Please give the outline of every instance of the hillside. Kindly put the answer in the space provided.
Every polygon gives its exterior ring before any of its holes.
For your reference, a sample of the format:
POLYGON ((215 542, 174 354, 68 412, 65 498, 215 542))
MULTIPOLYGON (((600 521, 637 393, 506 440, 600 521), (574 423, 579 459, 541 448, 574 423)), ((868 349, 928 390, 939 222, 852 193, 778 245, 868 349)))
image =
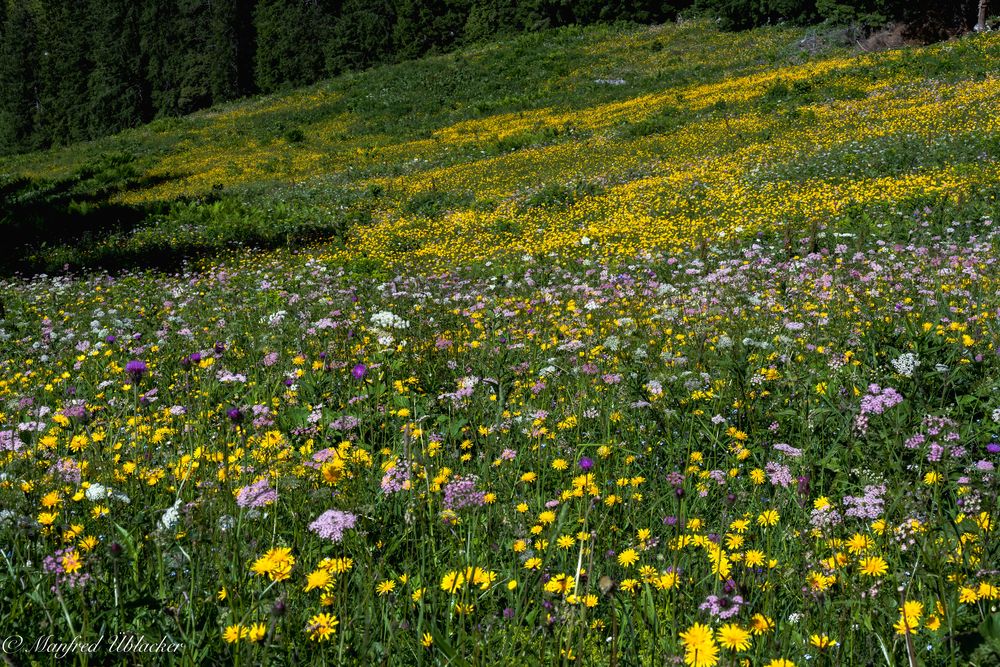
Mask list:
POLYGON ((381 263, 415 256, 433 267, 450 261, 562 249, 587 236, 608 253, 697 241, 722 229, 746 231, 850 219, 900 203, 908 208, 996 183, 997 131, 997 55, 1000 43, 995 37, 970 38, 926 48, 863 55, 828 46, 822 36, 781 28, 722 35, 701 22, 624 32, 608 28, 568 29, 520 37, 509 45, 486 47, 341 78, 284 96, 258 98, 177 119, 166 119, 106 140, 0 162, 13 203, 3 224, 34 250, 45 239, 45 253, 15 251, 23 268, 140 263, 171 249, 170 256, 242 243, 270 246, 319 238, 336 238, 340 259, 366 257, 381 263))
POLYGON ((656 27, 563 29, 339 78, 295 93, 248 100, 66 148, 0 162, 5 276, 0 283, 0 637, 18 665, 64 651, 80 663, 161 662, 165 664, 492 665, 933 665, 991 667, 999 663, 1000 274, 998 84, 1000 35, 986 34, 917 49, 868 54, 835 45, 834 34, 776 27, 728 35, 703 22, 656 27))

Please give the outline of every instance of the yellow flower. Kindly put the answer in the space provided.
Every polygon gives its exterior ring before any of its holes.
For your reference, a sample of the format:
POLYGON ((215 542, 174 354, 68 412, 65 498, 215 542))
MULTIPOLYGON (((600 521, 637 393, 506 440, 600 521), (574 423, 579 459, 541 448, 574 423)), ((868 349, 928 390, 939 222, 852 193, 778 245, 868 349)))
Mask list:
POLYGON ((872 545, 871 539, 866 536, 856 532, 850 539, 847 544, 850 553, 856 555, 869 549, 872 545))
POLYGON ((757 525, 764 527, 773 527, 779 522, 780 516, 777 510, 772 509, 766 510, 759 515, 757 519, 757 525))
POLYGON ((837 645, 837 642, 833 640, 826 634, 814 634, 810 636, 810 643, 817 648, 824 649, 837 645))
POLYGON ((376 588, 376 591, 379 596, 383 596, 387 595, 393 591, 396 587, 396 583, 393 579, 389 579, 379 583, 376 588))
POLYGON ((423 647, 428 648, 432 646, 433 642, 433 636, 429 633, 424 633, 422 637, 422 643, 421 641, 423 647))
POLYGON ((280 547, 269 550, 264 556, 257 559, 251 567, 252 571, 260 575, 266 575, 271 581, 283 581, 288 579, 295 562, 295 558, 291 554, 291 549, 286 547, 280 547))
POLYGON ((266 633, 266 626, 262 623, 255 623, 249 627, 247 636, 250 641, 255 642, 259 641, 265 637, 266 633))
POLYGON ((544 591, 565 596, 573 591, 575 584, 573 578, 563 573, 559 573, 551 578, 544 586, 544 591))
POLYGON ((744 557, 744 562, 747 567, 757 567, 762 566, 765 560, 765 555, 762 551, 756 550, 746 550, 744 557))
POLYGON ((751 645, 750 639, 751 633, 736 624, 731 623, 720 627, 716 632, 716 638, 723 648, 740 652, 748 650, 751 645))
POLYGON ((308 592, 315 589, 320 589, 324 590, 329 588, 332 584, 333 580, 329 570, 321 568, 312 572, 307 575, 307 583, 303 591, 308 592))
POLYGON ((981 582, 978 587, 977 594, 979 599, 989 599, 994 600, 1000 597, 1000 587, 995 586, 985 582, 981 582))
POLYGON ((460 572, 452 571, 445 574, 442 578, 441 585, 441 589, 446 592, 454 594, 465 582, 465 576, 460 572))
POLYGON ((711 629, 705 625, 696 623, 680 634, 681 643, 685 646, 685 663, 691 667, 714 667, 718 661, 718 647, 715 642, 711 629))
POLYGON ((76 550, 72 550, 61 557, 61 563, 62 567, 67 573, 72 574, 80 570, 82 566, 79 555, 76 550))
POLYGON ((51 491, 42 498, 40 502, 43 507, 47 509, 50 509, 58 505, 62 502, 61 494, 57 491, 51 491))
POLYGON ((879 577, 883 575, 887 572, 888 568, 886 561, 882 558, 877 556, 862 558, 859 562, 860 571, 867 576, 879 577))
POLYGON ((318 565, 319 568, 327 569, 334 574, 342 574, 352 569, 353 565, 353 560, 350 558, 334 558, 332 559, 323 559, 318 565))
POLYGON ((714 643, 713 635, 711 630, 707 625, 701 624, 696 622, 686 630, 681 632, 679 636, 682 644, 686 650, 692 650, 704 647, 714 643))
POLYGON ((978 595, 975 589, 968 587, 961 587, 959 593, 960 591, 960 597, 959 599, 960 603, 975 603, 978 599, 978 595))
POLYGON ((223 633, 223 639, 228 643, 235 643, 241 639, 247 637, 249 630, 240 624, 235 624, 227 627, 223 633))
POLYGON ((751 630, 754 635, 761 635, 774 629, 775 625, 773 619, 763 615, 764 614, 756 613, 751 620, 751 630))
POLYGON ((796 667, 792 661, 782 658, 777 658, 768 663, 766 667, 796 667))
POLYGON ((525 569, 534 570, 539 568, 542 563, 542 558, 534 557, 529 559, 525 562, 524 567, 525 569))
POLYGON ((336 631, 336 627, 339 623, 336 616, 325 613, 321 613, 310 618, 306 627, 306 631, 309 635, 310 640, 321 642, 330 638, 336 631))
POLYGON ((636 551, 633 549, 628 549, 619 554, 617 560, 619 564, 624 567, 629 567, 633 565, 639 560, 636 551))

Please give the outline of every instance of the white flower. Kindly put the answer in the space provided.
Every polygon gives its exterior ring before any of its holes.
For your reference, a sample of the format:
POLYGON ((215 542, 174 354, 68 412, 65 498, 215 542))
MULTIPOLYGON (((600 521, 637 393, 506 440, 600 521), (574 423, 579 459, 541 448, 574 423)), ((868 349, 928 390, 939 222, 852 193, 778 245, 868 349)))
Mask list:
POLYGON ((93 483, 85 490, 85 497, 91 501, 98 501, 103 500, 110 496, 111 494, 110 490, 106 487, 98 483, 93 483))
POLYGON ((381 311, 372 315, 370 319, 371 324, 382 329, 405 329, 409 327, 409 322, 401 318, 389 311, 381 311))
POLYGON ((160 520, 160 526, 162 530, 167 531, 173 530, 180 518, 180 508, 183 502, 178 498, 173 505, 173 506, 165 510, 160 520))
POLYGON ((915 354, 907 352, 895 359, 891 362, 896 371, 901 375, 908 378, 912 376, 915 371, 920 364, 920 360, 915 354))
POLYGON ((275 326, 279 324, 284 320, 287 315, 287 311, 280 310, 270 315, 266 320, 270 326, 275 326))

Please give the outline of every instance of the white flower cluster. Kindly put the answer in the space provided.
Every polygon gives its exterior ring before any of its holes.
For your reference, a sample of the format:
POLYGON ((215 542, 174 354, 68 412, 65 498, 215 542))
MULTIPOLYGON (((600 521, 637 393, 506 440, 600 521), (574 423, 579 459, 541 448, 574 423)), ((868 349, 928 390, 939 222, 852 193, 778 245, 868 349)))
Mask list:
POLYGON ((997 408, 992 411, 992 415, 991 416, 993 421, 996 423, 1000 424, 1000 408, 997 408))
POLYGON ((175 501, 173 505, 165 510, 160 520, 160 528, 164 531, 169 531, 174 529, 180 518, 180 509, 182 505, 182 500, 178 498, 175 501))
POLYGON ((409 322, 389 311, 380 311, 371 316, 370 321, 372 325, 381 329, 405 329, 409 327, 409 322))
POLYGON ((907 378, 911 377, 920 364, 920 360, 916 354, 907 352, 892 360, 891 364, 899 374, 907 378))
POLYGON ((122 493, 113 491, 113 490, 99 483, 91 483, 84 493, 87 500, 94 502, 107 499, 112 498, 126 504, 130 504, 130 498, 126 495, 122 493))

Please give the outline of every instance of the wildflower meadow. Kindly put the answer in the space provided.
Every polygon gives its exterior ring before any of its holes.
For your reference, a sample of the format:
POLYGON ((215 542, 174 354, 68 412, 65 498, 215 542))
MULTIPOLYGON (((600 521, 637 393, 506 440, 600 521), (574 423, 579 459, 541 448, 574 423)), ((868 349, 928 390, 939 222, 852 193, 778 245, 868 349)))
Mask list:
MULTIPOLYGON (((797 667, 839 665, 1000 665, 1000 323, 1000 127, 997 123, 999 37, 981 34, 934 46, 865 55, 842 47, 804 53, 802 30, 778 27, 731 35, 695 22, 666 27, 569 29, 459 54, 466 60, 553 67, 546 105, 514 110, 484 103, 473 113, 459 89, 435 112, 394 121, 339 105, 360 89, 372 106, 406 88, 401 65, 338 79, 325 88, 243 103, 127 132, 97 148, 130 150, 129 175, 99 190, 110 206, 156 205, 137 228, 31 249, 29 261, 59 260, 44 273, 10 273, 0 284, 0 647, 12 664, 653 665, 797 667), (254 116, 308 111, 303 139, 253 137, 254 116), (159 255, 178 261, 151 268, 133 259, 159 255), (578 52, 577 70, 556 53, 578 52)), ((62 177, 90 188, 77 170, 90 145, 7 159, 3 169, 32 181, 35 195, 62 177)))

